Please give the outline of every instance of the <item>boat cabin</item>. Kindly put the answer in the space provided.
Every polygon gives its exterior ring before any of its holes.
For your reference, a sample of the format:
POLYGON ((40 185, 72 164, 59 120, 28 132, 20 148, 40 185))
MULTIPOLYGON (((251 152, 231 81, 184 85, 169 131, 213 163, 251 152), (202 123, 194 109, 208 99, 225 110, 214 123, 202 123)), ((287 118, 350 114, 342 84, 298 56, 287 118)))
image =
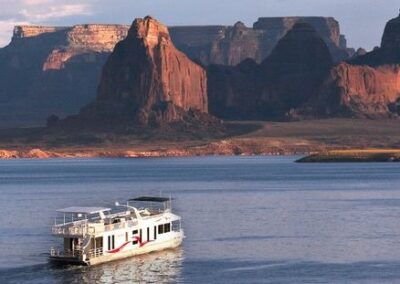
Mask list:
POLYGON ((51 249, 50 260, 72 263, 95 264, 121 258, 180 245, 183 237, 183 231, 181 227, 181 218, 171 212, 171 199, 160 197, 139 197, 128 200, 125 206, 117 203, 115 208, 91 207, 73 207, 57 210, 58 215, 55 220, 55 224, 52 229, 53 235, 63 238, 61 246, 51 249))

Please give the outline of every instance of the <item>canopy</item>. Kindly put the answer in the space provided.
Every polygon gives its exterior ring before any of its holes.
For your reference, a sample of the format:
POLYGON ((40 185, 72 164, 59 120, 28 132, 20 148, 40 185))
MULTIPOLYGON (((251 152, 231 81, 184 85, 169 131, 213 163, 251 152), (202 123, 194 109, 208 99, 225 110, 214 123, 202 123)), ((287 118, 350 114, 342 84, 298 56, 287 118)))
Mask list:
POLYGON ((96 207, 70 207, 66 208, 57 210, 57 212, 64 213, 73 213, 80 214, 78 213, 85 214, 94 214, 106 211, 110 211, 111 210, 110 208, 96 207))
POLYGON ((141 196, 143 197, 132 198, 134 199, 129 199, 129 201, 136 201, 153 202, 165 202, 170 201, 170 198, 160 197, 155 197, 145 196, 141 196))

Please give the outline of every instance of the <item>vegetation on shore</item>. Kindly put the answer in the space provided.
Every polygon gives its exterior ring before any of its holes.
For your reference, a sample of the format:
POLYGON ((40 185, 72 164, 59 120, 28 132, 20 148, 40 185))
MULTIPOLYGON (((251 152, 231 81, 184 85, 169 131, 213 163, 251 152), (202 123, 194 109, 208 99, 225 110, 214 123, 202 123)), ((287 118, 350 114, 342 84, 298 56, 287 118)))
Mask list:
MULTIPOLYGON (((198 131, 187 132, 166 130, 162 131, 155 129, 154 133, 149 131, 123 132, 112 131, 107 132, 82 130, 73 132, 48 130, 41 128, 0 130, 0 159, 13 158, 31 158, 114 157, 168 157, 191 156, 220 155, 307 155, 311 153, 326 153, 330 151, 360 149, 400 149, 400 125, 398 120, 338 119, 326 119, 322 120, 309 120, 293 122, 265 122, 261 121, 241 122, 225 122, 226 133, 216 131, 209 133, 198 131)), ((391 156, 378 153, 382 160, 390 160, 391 156)))
POLYGON ((335 162, 400 162, 400 149, 352 149, 350 150, 333 150, 310 155, 300 159, 296 161, 302 163, 335 162))

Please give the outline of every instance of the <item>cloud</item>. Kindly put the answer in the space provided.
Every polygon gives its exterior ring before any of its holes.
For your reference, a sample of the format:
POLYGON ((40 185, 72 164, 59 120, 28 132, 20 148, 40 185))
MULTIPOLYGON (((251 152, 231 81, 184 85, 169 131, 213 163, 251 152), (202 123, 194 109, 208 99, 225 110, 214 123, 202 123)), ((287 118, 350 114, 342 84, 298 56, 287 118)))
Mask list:
POLYGON ((65 22, 75 23, 77 21, 81 21, 92 14, 92 4, 99 0, 88 0, 84 1, 80 0, 0 0, 2 7, 0 10, 0 48, 10 41, 12 35, 13 27, 20 24, 47 25, 61 24, 65 22))
MULTIPOLYGON (((24 18, 34 22, 41 21, 46 21, 52 19, 56 19, 74 16, 79 15, 90 15, 91 13, 88 5, 84 4, 63 4, 65 5, 60 5, 48 7, 45 11, 39 10, 41 11, 33 11, 26 9, 20 10, 20 13, 24 18)), ((28 0, 31 1, 33 0, 28 0)))
POLYGON ((23 4, 30 6, 34 6, 39 5, 47 4, 51 2, 51 0, 23 0, 23 4))
POLYGON ((11 20, 4 21, 0 21, 0 47, 6 45, 10 42, 12 35, 14 27, 14 26, 19 25, 27 25, 31 23, 24 21, 17 21, 10 19, 11 20))

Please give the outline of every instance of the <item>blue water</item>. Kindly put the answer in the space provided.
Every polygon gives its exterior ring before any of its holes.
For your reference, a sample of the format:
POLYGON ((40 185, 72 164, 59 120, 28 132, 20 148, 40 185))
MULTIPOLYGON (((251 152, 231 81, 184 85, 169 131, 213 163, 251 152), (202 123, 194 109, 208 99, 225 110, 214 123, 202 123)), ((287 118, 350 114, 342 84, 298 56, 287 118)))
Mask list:
POLYGON ((382 163, 360 164, 297 164, 293 162, 296 157, 200 157, 195 158, 133 159, 12 160, 0 162, 0 283, 240 283, 400 283, 400 164, 382 163), (182 248, 92 267, 52 267, 47 263, 48 251, 55 241, 50 232, 55 209, 72 206, 107 206, 137 195, 152 194, 158 195, 160 191, 175 198, 174 210, 183 217, 186 237, 182 248))

